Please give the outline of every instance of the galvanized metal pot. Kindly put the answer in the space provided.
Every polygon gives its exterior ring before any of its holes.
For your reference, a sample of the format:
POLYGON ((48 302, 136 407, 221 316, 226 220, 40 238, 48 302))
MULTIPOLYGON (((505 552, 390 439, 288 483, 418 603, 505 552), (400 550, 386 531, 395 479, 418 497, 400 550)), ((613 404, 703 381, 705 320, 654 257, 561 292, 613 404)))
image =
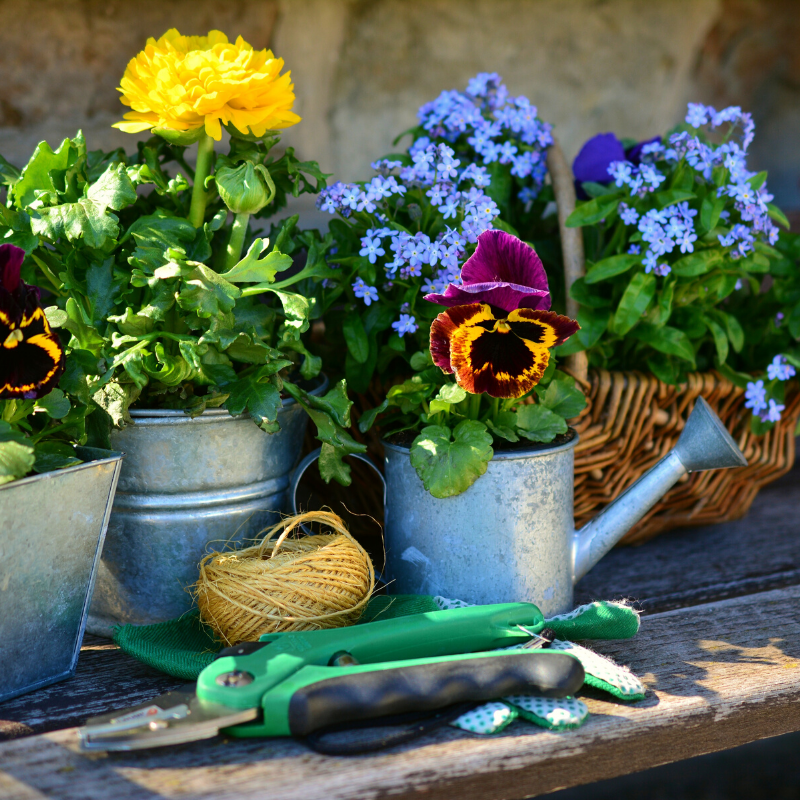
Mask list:
POLYGON ((86 618, 120 469, 122 454, 103 450, 77 447, 77 453, 86 463, 14 481, 0 487, 0 702, 10 698, 72 676, 75 670, 83 637, 86 618))
MULTIPOLYGON (((117 623, 149 624, 175 618, 193 606, 187 588, 198 579, 198 563, 209 549, 221 549, 227 542, 251 538, 276 521, 285 509, 291 472, 298 461, 308 417, 298 404, 287 398, 278 414, 280 430, 272 435, 261 431, 247 415, 233 417, 224 409, 209 410, 193 419, 181 411, 131 411, 135 424, 112 433, 113 445, 126 454, 98 576, 87 631, 110 637, 117 623)), ((322 394, 328 386, 326 378, 311 394, 322 394)))
POLYGON ((433 498, 425 489, 410 461, 409 449, 385 442, 385 477, 387 485, 385 519, 386 571, 392 593, 438 595, 477 604, 529 601, 537 604, 546 616, 568 610, 572 607, 573 489, 573 450, 579 439, 576 433, 570 442, 559 445, 532 445, 530 449, 496 452, 485 474, 461 495, 444 499, 433 498))

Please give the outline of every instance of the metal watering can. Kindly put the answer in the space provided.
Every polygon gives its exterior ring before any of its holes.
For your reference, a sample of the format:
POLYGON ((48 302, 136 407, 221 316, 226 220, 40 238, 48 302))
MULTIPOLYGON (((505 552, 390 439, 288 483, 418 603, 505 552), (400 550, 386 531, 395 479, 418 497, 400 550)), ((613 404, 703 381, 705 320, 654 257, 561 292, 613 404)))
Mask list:
MULTIPOLYGON (((534 602, 547 617, 573 609, 573 587, 685 473, 748 465, 740 449, 704 399, 699 398, 674 449, 585 526, 575 531, 573 516, 573 451, 579 437, 558 446, 540 445, 523 450, 496 452, 485 473, 463 494, 445 499, 432 498, 410 464, 409 449, 385 443, 385 516, 386 574, 392 594, 433 594, 477 604, 522 601, 534 602)), ((311 453, 295 471, 290 494, 296 509, 296 488, 306 468, 319 454, 311 453)))

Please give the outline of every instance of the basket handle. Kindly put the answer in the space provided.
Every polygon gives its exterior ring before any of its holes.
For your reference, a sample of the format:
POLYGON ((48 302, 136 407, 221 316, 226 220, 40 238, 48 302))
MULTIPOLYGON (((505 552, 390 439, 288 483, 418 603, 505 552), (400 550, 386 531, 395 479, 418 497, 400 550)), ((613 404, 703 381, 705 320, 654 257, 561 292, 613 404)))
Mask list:
MULTIPOLYGON (((580 306, 569 294, 572 283, 585 276, 585 267, 582 232, 580 228, 567 228, 565 222, 576 206, 576 197, 573 174, 558 141, 554 139, 552 146, 548 149, 547 162, 557 205, 559 230, 562 247, 566 298, 566 312, 569 317, 576 318, 580 306)), ((588 371, 588 359, 585 351, 566 357, 566 367, 579 383, 586 383, 588 371)))

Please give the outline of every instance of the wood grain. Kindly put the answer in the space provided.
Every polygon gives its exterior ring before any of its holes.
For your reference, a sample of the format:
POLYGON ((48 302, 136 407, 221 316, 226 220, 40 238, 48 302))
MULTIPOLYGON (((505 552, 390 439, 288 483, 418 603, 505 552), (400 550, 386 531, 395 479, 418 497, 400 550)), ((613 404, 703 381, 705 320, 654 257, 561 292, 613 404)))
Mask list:
POLYGON ((481 738, 453 730, 441 731, 412 746, 356 758, 328 758, 311 753, 302 744, 287 740, 214 741, 140 753, 87 756, 77 752, 77 732, 72 729, 0 743, 0 797, 18 800, 47 797, 73 800, 148 798, 254 798, 319 800, 377 800, 381 798, 458 798, 462 800, 511 800, 610 777, 800 729, 800 586, 646 616, 640 633, 633 641, 608 643, 596 648, 628 664, 647 683, 648 699, 631 707, 590 696, 591 720, 580 730, 561 733, 545 732, 526 723, 516 723, 499 737, 481 738))

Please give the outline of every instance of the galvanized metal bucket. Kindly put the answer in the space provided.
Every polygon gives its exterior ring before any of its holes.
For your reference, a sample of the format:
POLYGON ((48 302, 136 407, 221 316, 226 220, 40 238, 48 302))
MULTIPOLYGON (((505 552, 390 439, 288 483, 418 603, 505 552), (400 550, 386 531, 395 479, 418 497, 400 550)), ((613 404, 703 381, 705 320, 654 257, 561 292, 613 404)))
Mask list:
POLYGON ((410 461, 409 449, 384 442, 387 492, 385 516, 386 574, 392 593, 438 595, 477 604, 528 601, 536 603, 546 616, 571 610, 573 597, 572 550, 575 536, 573 522, 573 450, 579 439, 576 433, 569 442, 558 445, 532 445, 529 449, 496 452, 485 474, 461 495, 439 500, 428 493, 410 461))
MULTIPOLYGON (((86 630, 96 634, 111 637, 115 624, 149 624, 173 619, 191 608, 193 600, 187 590, 198 578, 198 563, 209 549, 222 549, 227 542, 251 538, 276 521, 286 508, 290 475, 299 458, 308 417, 294 400, 285 399, 277 417, 281 430, 271 435, 260 430, 247 415, 231 416, 227 411, 214 408, 193 419, 181 411, 131 411, 135 424, 113 433, 112 443, 126 454, 86 630)), ((328 386, 326 378, 311 394, 322 394, 328 386)))
POLYGON ((122 455, 116 452, 79 447, 76 452, 86 463, 14 481, 0 488, 0 702, 74 675, 84 633, 87 613, 120 470, 122 455))

